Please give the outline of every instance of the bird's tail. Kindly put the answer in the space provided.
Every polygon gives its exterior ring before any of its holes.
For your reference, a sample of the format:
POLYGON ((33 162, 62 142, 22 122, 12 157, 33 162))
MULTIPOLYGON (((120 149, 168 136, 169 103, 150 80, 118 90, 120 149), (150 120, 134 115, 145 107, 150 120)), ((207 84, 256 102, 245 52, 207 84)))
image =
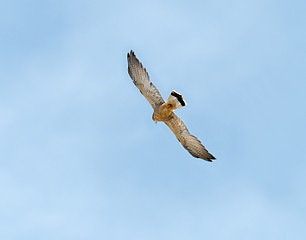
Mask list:
POLYGON ((170 95, 166 103, 170 105, 172 109, 173 110, 183 107, 187 105, 185 101, 184 100, 182 95, 173 90, 170 95))

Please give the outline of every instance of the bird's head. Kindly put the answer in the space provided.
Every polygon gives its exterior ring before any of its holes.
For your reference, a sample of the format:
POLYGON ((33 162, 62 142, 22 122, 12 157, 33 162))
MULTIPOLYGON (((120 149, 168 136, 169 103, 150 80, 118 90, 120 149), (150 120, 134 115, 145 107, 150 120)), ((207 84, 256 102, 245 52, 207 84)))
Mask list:
POLYGON ((157 125, 158 120, 155 118, 155 114, 153 112, 152 119, 157 125))

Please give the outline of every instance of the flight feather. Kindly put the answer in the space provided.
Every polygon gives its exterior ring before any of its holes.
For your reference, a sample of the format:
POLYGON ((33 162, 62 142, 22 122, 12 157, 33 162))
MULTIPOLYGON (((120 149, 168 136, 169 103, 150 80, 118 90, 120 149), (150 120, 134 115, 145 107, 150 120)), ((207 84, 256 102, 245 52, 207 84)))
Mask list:
POLYGON ((147 99, 154 109, 158 106, 159 106, 165 102, 156 86, 150 81, 149 75, 146 70, 141 63, 136 57, 133 51, 129 51, 131 52, 127 54, 128 64, 128 72, 133 81, 133 82, 140 91, 145 98, 147 99))
POLYGON ((173 112, 168 119, 164 121, 165 123, 172 131, 184 148, 193 156, 197 158, 200 158, 211 162, 215 157, 209 153, 198 138, 192 135, 182 120, 173 112))

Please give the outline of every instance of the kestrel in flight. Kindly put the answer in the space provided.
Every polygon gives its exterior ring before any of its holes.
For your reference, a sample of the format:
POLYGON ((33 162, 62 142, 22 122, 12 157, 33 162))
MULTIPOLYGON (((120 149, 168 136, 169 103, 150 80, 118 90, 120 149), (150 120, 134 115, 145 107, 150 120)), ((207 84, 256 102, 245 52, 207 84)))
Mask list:
POLYGON ((186 103, 181 95, 175 91, 172 91, 167 101, 165 102, 159 91, 156 87, 150 80, 149 76, 146 70, 141 63, 136 57, 132 50, 127 54, 128 66, 128 72, 133 82, 143 95, 149 102, 153 106, 154 112, 152 117, 154 122, 162 121, 170 128, 178 140, 187 151, 194 157, 203 159, 210 162, 216 158, 211 154, 210 154, 202 144, 195 136, 191 135, 183 121, 172 111, 187 105, 186 103))

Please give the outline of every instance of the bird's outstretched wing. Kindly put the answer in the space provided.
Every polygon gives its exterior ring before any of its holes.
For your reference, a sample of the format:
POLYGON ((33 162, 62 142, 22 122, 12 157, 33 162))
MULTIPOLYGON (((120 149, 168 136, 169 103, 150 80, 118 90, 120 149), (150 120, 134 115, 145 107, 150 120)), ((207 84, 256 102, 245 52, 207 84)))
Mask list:
POLYGON ((133 81, 133 82, 144 96, 147 99, 154 109, 164 103, 164 100, 161 95, 159 91, 155 86, 150 80, 149 76, 145 68, 144 69, 141 63, 136 57, 133 51, 129 51, 131 52, 127 54, 128 64, 128 72, 133 81))
POLYGON ((172 113, 168 120, 164 121, 166 125, 170 128, 184 148, 193 156, 197 158, 199 158, 212 162, 212 159, 215 159, 215 157, 209 153, 206 149, 202 144, 195 136, 191 135, 183 121, 174 113, 172 113))

